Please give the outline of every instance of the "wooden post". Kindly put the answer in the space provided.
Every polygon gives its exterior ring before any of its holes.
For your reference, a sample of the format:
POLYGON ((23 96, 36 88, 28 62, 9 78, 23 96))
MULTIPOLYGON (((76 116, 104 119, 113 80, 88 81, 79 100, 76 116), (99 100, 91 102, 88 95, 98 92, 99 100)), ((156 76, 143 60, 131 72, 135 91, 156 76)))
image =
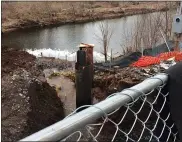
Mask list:
MULTIPOLYGON (((86 44, 82 44, 78 47, 81 49, 77 51, 77 61, 75 66, 76 72, 76 108, 78 108, 85 105, 91 105, 92 103, 92 90, 93 72, 93 46, 91 47, 86 44)), ((78 112, 84 109, 83 107, 83 109, 79 109, 78 112)))

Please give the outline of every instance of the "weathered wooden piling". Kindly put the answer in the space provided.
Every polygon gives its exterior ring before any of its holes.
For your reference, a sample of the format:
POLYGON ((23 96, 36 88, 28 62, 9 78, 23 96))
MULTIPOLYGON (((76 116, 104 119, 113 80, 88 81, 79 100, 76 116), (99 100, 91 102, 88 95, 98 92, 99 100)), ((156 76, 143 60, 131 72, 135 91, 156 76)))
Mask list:
MULTIPOLYGON (((77 52, 77 61, 75 66, 76 72, 76 108, 78 108, 85 105, 91 105, 92 103, 92 90, 93 72, 93 45, 84 44, 80 44, 79 49, 77 52)), ((82 109, 77 110, 80 111, 84 109, 82 109)))

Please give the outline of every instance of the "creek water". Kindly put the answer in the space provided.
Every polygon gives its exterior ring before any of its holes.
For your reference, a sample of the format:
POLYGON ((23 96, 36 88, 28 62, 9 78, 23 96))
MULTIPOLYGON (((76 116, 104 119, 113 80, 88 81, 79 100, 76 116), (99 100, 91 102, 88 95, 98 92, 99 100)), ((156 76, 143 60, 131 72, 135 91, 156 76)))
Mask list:
MULTIPOLYGON (((104 60, 104 56, 100 53, 103 51, 102 46, 98 38, 101 34, 99 27, 101 21, 93 22, 78 24, 71 24, 48 28, 39 29, 33 28, 27 30, 17 31, 5 34, 2 37, 2 44, 4 45, 16 47, 21 48, 36 56, 43 56, 60 58, 62 59, 75 60, 75 51, 79 50, 77 46, 81 43, 89 43, 95 45, 94 50, 94 60, 99 61, 104 60)), ((157 14, 158 12, 154 13, 130 16, 114 19, 107 20, 113 32, 112 36, 110 40, 109 47, 113 49, 113 55, 118 55, 122 53, 121 45, 125 45, 126 39, 126 35, 128 40, 132 38, 128 33, 130 33, 136 30, 136 21, 149 16, 152 14, 157 14)), ((106 20, 102 20, 102 21, 106 21, 106 20)))

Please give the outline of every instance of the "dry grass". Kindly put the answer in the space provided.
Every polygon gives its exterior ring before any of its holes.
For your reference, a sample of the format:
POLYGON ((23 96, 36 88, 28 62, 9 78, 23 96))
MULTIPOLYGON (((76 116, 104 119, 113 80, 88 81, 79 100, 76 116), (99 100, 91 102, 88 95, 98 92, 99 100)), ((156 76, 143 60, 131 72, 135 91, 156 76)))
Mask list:
POLYGON ((62 1, 56 2, 21 2, 19 1, 15 2, 11 2, 5 1, 7 2, 2 2, 2 31, 4 32, 14 28, 14 29, 27 28, 27 27, 40 26, 69 23, 76 22, 88 21, 92 21, 96 19, 101 19, 118 17, 135 14, 151 12, 157 10, 157 6, 161 9, 166 8, 166 7, 163 2, 150 2, 92 2, 60 2, 62 1))
POLYGON ((102 8, 102 7, 106 8, 110 8, 117 5, 118 6, 120 6, 119 2, 95 2, 2 2, 2 21, 5 22, 6 20, 13 19, 33 19, 45 17, 54 15, 55 14, 74 14, 72 13, 80 14, 84 11, 89 9, 98 8, 102 8))

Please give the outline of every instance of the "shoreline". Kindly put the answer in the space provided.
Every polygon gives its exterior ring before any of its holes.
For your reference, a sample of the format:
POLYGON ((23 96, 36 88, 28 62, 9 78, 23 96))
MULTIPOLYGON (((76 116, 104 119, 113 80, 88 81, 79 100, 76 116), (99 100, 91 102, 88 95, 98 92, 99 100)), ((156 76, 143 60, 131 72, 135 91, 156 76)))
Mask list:
POLYGON ((110 8, 102 10, 96 11, 92 16, 88 16, 88 14, 79 16, 79 15, 75 18, 71 16, 73 15, 69 15, 65 17, 56 16, 49 19, 44 18, 40 20, 32 20, 34 19, 29 20, 21 19, 23 20, 18 20, 15 22, 10 24, 5 22, 3 23, 2 24, 2 34, 10 33, 11 32, 21 30, 29 29, 34 28, 38 28, 38 29, 42 28, 55 27, 67 24, 78 24, 90 22, 93 22, 106 19, 113 19, 136 15, 140 14, 144 14, 156 12, 165 11, 169 10, 169 7, 165 5, 159 5, 157 9, 155 6, 157 4, 153 3, 155 4, 150 4, 154 7, 148 7, 142 6, 138 8, 134 6, 133 7, 135 8, 131 8, 129 7, 124 9, 118 7, 110 9, 110 8))

